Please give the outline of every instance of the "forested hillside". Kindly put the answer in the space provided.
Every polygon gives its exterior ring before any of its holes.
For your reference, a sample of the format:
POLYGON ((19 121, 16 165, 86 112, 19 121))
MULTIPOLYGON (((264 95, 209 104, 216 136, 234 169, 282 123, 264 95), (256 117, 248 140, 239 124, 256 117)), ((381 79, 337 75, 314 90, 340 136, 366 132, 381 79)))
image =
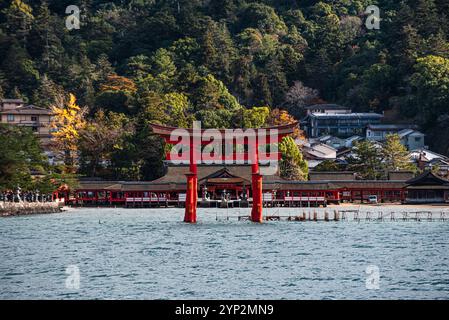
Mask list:
POLYGON ((98 174, 96 164, 105 159, 113 163, 107 174, 120 178, 150 179, 158 176, 163 145, 149 136, 147 122, 155 121, 177 126, 189 126, 193 118, 203 121, 205 127, 253 126, 280 122, 289 115, 277 110, 282 109, 297 118, 301 117, 304 105, 326 101, 346 105, 357 111, 384 111, 395 122, 417 122, 428 135, 427 140, 434 150, 447 154, 449 150, 449 0, 358 0, 354 1, 236 0, 133 0, 127 1, 73 0, 4 0, 0 2, 0 98, 22 98, 38 106, 49 107, 58 99, 58 95, 72 93, 77 97, 79 106, 88 106, 91 135, 87 134, 80 148, 85 160, 85 174, 98 174), (65 26, 66 6, 77 4, 81 10, 81 29, 69 31, 65 26), (365 26, 365 8, 373 3, 381 9, 380 29, 368 30, 365 26), (109 139, 109 143, 99 152, 94 142, 100 138, 109 139))

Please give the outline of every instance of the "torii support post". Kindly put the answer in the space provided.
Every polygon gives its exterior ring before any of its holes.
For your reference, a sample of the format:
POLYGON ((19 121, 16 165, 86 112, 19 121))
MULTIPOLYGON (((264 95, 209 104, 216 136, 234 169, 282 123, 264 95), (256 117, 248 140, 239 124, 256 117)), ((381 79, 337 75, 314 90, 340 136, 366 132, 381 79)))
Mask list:
POLYGON ((253 154, 252 165, 252 187, 253 199, 251 215, 251 222, 261 223, 263 222, 262 203, 263 199, 262 194, 262 182, 263 180, 262 175, 260 175, 259 169, 258 142, 256 142, 256 146, 253 154))
POLYGON ((197 212, 198 188, 197 165, 197 157, 195 145, 192 138, 190 145, 190 173, 186 174, 187 180, 187 189, 185 207, 185 215, 184 222, 189 223, 197 223, 197 212))
POLYGON ((253 202, 252 206, 251 219, 252 222, 261 223, 263 222, 263 218, 262 207, 263 209, 262 200, 263 202, 262 190, 263 176, 258 173, 253 173, 252 176, 253 202))
POLYGON ((189 223, 197 223, 196 206, 197 197, 195 196, 197 181, 197 175, 193 173, 186 174, 187 178, 187 190, 185 208, 185 215, 184 222, 189 223))

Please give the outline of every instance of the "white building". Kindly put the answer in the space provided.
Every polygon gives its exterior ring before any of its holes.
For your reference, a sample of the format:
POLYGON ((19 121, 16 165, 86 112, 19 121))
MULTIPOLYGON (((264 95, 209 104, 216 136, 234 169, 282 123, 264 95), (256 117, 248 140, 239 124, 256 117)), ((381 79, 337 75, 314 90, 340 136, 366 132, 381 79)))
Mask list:
POLYGON ((404 124, 369 124, 367 127, 366 135, 366 139, 372 141, 384 141, 389 134, 396 134, 405 129, 416 129, 416 125, 404 124))
POLYGON ((399 130, 398 134, 401 140, 401 142, 408 150, 412 150, 424 148, 425 146, 425 135, 422 133, 418 131, 411 129, 405 129, 400 131, 399 130))

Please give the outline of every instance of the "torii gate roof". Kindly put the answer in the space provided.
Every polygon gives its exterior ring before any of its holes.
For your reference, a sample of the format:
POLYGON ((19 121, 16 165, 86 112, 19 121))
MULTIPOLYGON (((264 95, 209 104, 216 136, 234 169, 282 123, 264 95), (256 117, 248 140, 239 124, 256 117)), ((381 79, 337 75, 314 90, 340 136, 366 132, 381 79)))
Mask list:
MULTIPOLYGON (((234 137, 244 137, 253 136, 253 135, 257 136, 262 130, 268 134, 271 130, 273 133, 276 129, 279 139, 288 135, 294 133, 294 129, 298 126, 298 122, 296 121, 289 124, 284 125, 261 128, 254 129, 248 128, 238 129, 240 128, 232 129, 213 129, 219 132, 224 137, 226 133, 233 132, 234 137)), ((164 138, 168 141, 173 131, 180 129, 183 129, 178 131, 176 136, 185 137, 192 137, 197 136, 201 132, 200 137, 207 131, 212 129, 208 129, 195 130, 191 128, 180 128, 162 125, 158 124, 150 123, 150 126, 155 134, 157 134, 164 138)))

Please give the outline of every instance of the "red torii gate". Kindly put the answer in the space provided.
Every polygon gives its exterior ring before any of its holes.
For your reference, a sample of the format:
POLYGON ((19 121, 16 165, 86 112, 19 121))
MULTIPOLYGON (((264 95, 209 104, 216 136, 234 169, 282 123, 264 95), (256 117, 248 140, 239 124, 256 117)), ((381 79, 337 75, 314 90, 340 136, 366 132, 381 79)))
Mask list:
MULTIPOLYGON (((252 188, 253 200, 251 216, 251 221, 260 223, 264 220, 262 214, 263 202, 262 189, 263 177, 260 173, 259 166, 260 157, 259 150, 259 146, 268 144, 279 143, 282 138, 293 133, 299 122, 294 122, 285 125, 256 129, 211 129, 224 137, 231 131, 240 130, 233 134, 233 142, 239 140, 253 138, 255 142, 255 147, 242 154, 232 154, 231 157, 225 155, 220 158, 224 161, 235 160, 235 155, 240 160, 251 160, 252 178, 252 188), (259 137, 264 135, 267 139, 266 132, 275 132, 276 141, 260 141, 259 137)), ((199 161, 198 145, 210 144, 209 140, 205 141, 201 137, 208 137, 211 135, 206 133, 207 129, 186 129, 167 126, 156 124, 150 124, 154 133, 160 136, 169 144, 177 144, 185 147, 187 143, 181 141, 188 141, 190 173, 186 174, 187 180, 187 187, 185 207, 185 215, 184 222, 191 223, 196 223, 197 219, 196 213, 198 197, 198 186, 197 165, 199 161), (172 135, 175 131, 178 140, 174 140, 172 135)), ((167 156, 167 160, 171 160, 170 153, 167 156)), ((281 155, 278 152, 277 161, 281 155)))

